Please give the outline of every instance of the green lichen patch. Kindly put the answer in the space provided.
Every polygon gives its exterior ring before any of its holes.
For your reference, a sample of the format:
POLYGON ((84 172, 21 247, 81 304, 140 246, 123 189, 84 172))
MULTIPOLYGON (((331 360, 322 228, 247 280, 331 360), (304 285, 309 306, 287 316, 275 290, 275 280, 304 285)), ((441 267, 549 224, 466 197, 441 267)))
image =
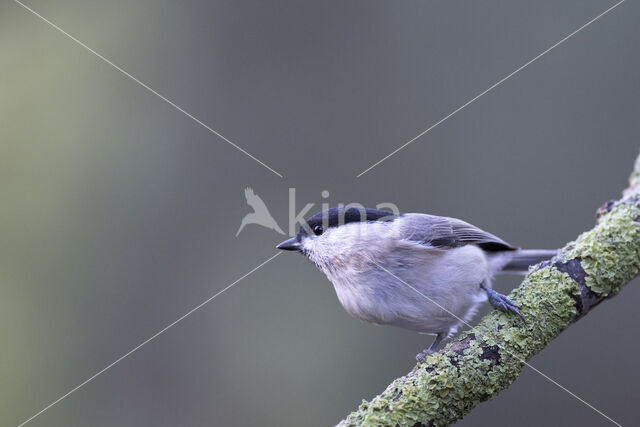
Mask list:
POLYGON ((640 223, 636 220, 640 214, 638 202, 624 201, 615 203, 609 212, 603 214, 597 226, 593 229, 580 235, 572 248, 562 255, 564 260, 579 258, 586 275, 586 285, 595 293, 601 296, 605 296, 618 293, 621 286, 635 276, 640 269, 640 223))

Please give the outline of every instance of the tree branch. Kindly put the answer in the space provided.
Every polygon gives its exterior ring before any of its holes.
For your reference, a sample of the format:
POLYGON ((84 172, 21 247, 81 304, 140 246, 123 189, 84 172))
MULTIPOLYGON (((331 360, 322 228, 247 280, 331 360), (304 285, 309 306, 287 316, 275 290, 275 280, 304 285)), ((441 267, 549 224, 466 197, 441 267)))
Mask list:
POLYGON ((382 393, 369 402, 363 401, 359 408, 338 425, 344 426, 367 425, 418 425, 441 426, 448 425, 463 417, 480 402, 490 399, 515 381, 527 360, 540 351, 563 330, 588 313, 595 306, 618 293, 622 287, 637 275, 640 269, 640 157, 638 157, 627 189, 620 200, 607 202, 596 212, 597 224, 593 229, 582 234, 573 242, 568 243, 553 259, 531 268, 521 285, 508 296, 517 304, 526 320, 526 326, 515 316, 496 311, 490 313, 475 327, 417 366, 406 375, 393 381, 382 393))

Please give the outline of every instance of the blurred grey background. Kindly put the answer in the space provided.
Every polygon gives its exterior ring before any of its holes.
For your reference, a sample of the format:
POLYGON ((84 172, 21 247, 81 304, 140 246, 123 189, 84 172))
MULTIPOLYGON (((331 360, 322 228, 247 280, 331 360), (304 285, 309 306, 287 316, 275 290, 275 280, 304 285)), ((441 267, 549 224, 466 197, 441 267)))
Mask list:
MULTIPOLYGON (((595 209, 624 189, 640 142, 639 3, 625 3, 361 178, 355 175, 615 3, 611 1, 203 1, 26 1, 28 5, 283 174, 282 180, 10 0, 0 4, 0 290, 0 424, 15 426, 274 254, 282 235, 251 224, 235 239, 242 217, 249 212, 242 189, 251 185, 283 228, 288 221, 288 187, 296 187, 297 205, 327 202, 395 203, 403 210, 461 217, 522 247, 559 247, 593 225, 595 209)), ((367 325, 349 317, 339 305, 330 282, 302 257, 285 253, 32 421, 29 426, 158 426, 331 425, 413 366, 415 354, 432 340, 400 329, 367 325)), ((635 424, 639 393, 637 321, 640 290, 637 281, 566 331, 530 363, 622 424, 635 424)), ((608 425, 604 418, 527 368, 517 381, 494 400, 480 405, 458 425, 608 425)), ((518 284, 517 278, 501 278, 495 287, 505 292, 518 284)))

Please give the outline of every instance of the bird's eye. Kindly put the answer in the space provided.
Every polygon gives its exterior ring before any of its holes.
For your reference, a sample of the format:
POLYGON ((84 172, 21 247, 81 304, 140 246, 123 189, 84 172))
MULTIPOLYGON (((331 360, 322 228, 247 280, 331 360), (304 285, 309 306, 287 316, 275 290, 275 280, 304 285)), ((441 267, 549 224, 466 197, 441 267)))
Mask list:
POLYGON ((313 231, 315 235, 320 235, 322 234, 324 230, 322 226, 323 225, 316 225, 313 227, 313 231))

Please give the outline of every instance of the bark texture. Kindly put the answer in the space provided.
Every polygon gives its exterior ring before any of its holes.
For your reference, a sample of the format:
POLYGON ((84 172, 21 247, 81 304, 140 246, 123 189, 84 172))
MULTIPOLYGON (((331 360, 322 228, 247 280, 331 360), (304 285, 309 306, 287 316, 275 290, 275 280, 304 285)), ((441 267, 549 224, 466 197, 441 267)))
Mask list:
POLYGON ((596 213, 597 225, 565 246, 553 260, 532 267, 522 283, 509 296, 519 307, 526 320, 526 325, 516 316, 494 311, 485 316, 478 325, 447 345, 440 351, 430 356, 406 375, 393 381, 384 391, 369 402, 365 401, 339 425, 344 426, 379 425, 422 426, 446 426, 462 418, 480 402, 490 399, 515 381, 527 360, 540 351, 563 330, 586 314, 595 306, 618 293, 622 287, 637 275, 640 269, 640 157, 637 158, 630 180, 630 186, 624 191, 621 199, 605 203, 596 213))

